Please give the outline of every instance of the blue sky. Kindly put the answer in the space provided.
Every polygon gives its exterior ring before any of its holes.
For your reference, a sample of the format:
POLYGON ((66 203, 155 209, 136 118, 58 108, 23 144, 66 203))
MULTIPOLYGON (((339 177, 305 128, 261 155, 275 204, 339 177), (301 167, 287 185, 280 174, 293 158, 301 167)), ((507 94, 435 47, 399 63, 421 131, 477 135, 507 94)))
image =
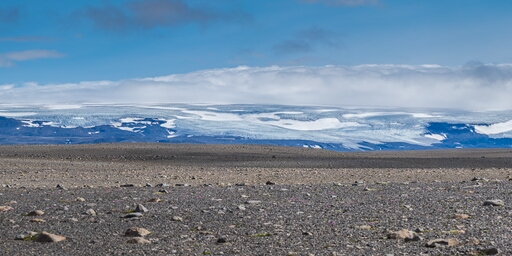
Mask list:
MULTIPOLYGON (((428 91, 428 83, 451 84, 455 81, 469 81, 471 95, 481 95, 477 86, 490 85, 511 90, 512 68, 505 63, 512 63, 512 1, 485 0, 277 0, 118 0, 59 1, 18 0, 0 2, 0 86, 3 90, 0 99, 21 98, 22 89, 39 93, 37 88, 54 86, 51 92, 99 87, 103 84, 115 84, 129 95, 126 83, 132 84, 132 88, 152 88, 145 79, 178 75, 180 84, 168 82, 159 86, 160 90, 167 91, 192 83, 191 90, 221 84, 225 87, 215 89, 218 93, 244 82, 238 80, 236 85, 227 83, 235 78, 226 75, 240 76, 240 66, 250 67, 242 70, 255 87, 260 83, 274 84, 289 91, 311 92, 307 84, 295 86, 298 80, 307 80, 304 72, 315 76, 328 72, 338 72, 329 76, 338 81, 347 81, 346 73, 351 73, 352 82, 364 86, 370 78, 373 87, 387 88, 400 93, 405 89, 385 87, 390 83, 400 84, 405 80, 420 88, 415 93, 428 91), (261 73, 272 67, 279 67, 280 72, 294 72, 300 75, 276 82, 261 73), (211 80, 205 82, 204 77, 219 69, 226 71, 211 80), (289 67, 305 67, 301 71, 289 67), (417 85, 412 81, 421 80, 417 85), (327 66, 327 70, 317 70, 327 66)), ((335 83, 324 77, 320 86, 348 95, 344 88, 329 88, 335 83)), ((209 98, 205 95, 196 99, 191 97, 187 102, 205 101, 209 98)), ((212 103, 240 103, 233 100, 223 99, 212 103)), ((438 103, 434 100, 417 106, 429 106, 438 103)), ((282 102, 276 95, 273 101, 260 101, 264 103, 282 102)), ((161 101, 165 99, 148 97, 147 101, 161 101)), ((322 101, 309 100, 307 104, 318 104, 322 101)), ((495 95, 488 91, 490 102, 495 95)), ((150 95, 157 95, 160 91, 152 91, 150 95)), ((412 102, 417 101, 411 91, 412 102)), ((502 104, 493 108, 509 107, 502 104)), ((391 101, 381 105, 394 105, 391 101)), ((193 94, 183 89, 184 94, 193 94)), ((269 94, 261 98, 272 98, 269 94)), ((296 101, 283 101, 292 104, 296 101)))

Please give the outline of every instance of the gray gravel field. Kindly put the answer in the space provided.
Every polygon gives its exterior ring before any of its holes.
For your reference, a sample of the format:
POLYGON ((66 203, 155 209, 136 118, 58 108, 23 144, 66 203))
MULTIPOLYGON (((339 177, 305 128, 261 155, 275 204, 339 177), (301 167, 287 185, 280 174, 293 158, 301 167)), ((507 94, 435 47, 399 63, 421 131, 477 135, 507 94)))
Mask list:
POLYGON ((510 180, 512 154, 507 150, 433 151, 366 153, 340 153, 317 150, 258 146, 125 144, 79 146, 20 146, 0 147, 0 169, 2 186, 0 190, 0 255, 496 255, 512 255, 512 184, 510 180), (44 232, 64 237, 63 241, 42 243, 44 232), (134 227, 150 231, 134 234, 126 231, 134 227))

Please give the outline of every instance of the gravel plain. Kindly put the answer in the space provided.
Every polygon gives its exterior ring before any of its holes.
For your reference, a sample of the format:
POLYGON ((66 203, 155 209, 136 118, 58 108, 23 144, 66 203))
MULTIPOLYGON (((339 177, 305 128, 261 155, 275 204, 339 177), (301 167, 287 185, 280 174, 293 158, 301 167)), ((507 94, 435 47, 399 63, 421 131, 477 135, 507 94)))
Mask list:
POLYGON ((375 152, 348 153, 299 148, 235 145, 131 144, 99 144, 95 145, 25 146, 0 146, 0 255, 496 255, 512 255, 512 149, 375 152), (43 231, 67 238, 58 242, 36 242, 43 231), (148 230, 149 234, 141 233, 137 239, 126 230, 135 227, 148 230))

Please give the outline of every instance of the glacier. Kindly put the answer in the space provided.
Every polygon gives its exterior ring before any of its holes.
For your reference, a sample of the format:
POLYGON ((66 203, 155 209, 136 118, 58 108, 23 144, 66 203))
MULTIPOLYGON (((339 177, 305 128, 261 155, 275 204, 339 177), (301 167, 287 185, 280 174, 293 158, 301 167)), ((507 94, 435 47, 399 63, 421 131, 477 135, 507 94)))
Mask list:
POLYGON ((512 148, 512 111, 490 111, 478 112, 431 109, 368 108, 350 107, 261 105, 201 105, 179 104, 87 104, 33 105, 0 104, 0 144, 6 145, 17 144, 74 144, 131 142, 257 144, 292 146, 341 151, 442 149, 453 148, 512 148))

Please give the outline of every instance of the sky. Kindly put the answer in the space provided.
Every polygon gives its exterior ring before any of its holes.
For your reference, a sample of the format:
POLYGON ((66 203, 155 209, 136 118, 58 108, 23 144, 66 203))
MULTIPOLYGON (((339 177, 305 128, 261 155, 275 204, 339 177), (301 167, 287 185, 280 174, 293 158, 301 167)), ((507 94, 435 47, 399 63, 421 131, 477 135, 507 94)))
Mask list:
POLYGON ((9 0, 0 2, 0 103, 60 103, 73 101, 111 103, 125 102, 138 103, 284 104, 299 105, 368 106, 438 108, 453 108, 475 110, 497 110, 512 109, 512 72, 512 1, 486 0, 260 0, 105 0, 71 1, 9 0))

